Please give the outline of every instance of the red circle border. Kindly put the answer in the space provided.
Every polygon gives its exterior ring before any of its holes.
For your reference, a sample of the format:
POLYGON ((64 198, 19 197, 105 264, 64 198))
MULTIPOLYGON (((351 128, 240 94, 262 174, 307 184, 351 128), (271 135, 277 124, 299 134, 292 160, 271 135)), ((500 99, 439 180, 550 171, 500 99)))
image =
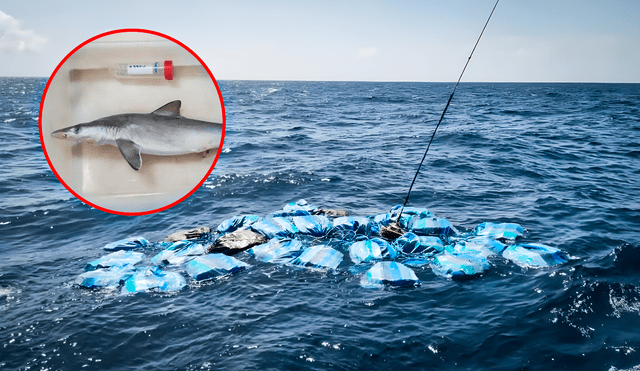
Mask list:
POLYGON ((154 31, 144 29, 130 28, 109 31, 95 36, 87 40, 79 45, 66 55, 62 61, 57 66, 48 80, 44 90, 40 104, 38 121, 40 138, 42 149, 48 164, 58 180, 62 183, 64 187, 78 199, 94 208, 108 213, 126 216, 135 216, 148 215, 166 210, 180 203, 190 197, 195 191, 199 189, 209 176, 213 170, 217 162, 222 151, 226 129, 226 117, 224 103, 220 88, 216 80, 210 70, 201 58, 193 51, 183 43, 167 35, 154 31), (66 184, 62 178, 55 169, 48 155, 44 142, 42 127, 42 115, 44 104, 49 87, 53 79, 61 67, 67 60, 71 56, 81 48, 91 42, 103 37, 110 35, 125 32, 137 32, 155 35, 169 40, 179 45, 195 57, 205 69, 215 86, 220 100, 222 112, 222 132, 220 144, 214 160, 210 169, 199 183, 189 192, 184 196, 176 201, 163 207, 151 210, 140 212, 123 212, 115 210, 111 210, 92 203, 82 197, 66 184))

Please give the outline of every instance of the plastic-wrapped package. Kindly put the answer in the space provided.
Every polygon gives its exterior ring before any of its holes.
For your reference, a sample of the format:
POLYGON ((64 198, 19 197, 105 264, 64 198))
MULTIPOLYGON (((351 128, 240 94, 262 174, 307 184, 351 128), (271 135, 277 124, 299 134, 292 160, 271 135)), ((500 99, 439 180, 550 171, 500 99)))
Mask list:
POLYGON ((282 237, 286 237, 285 233, 282 229, 270 222, 270 220, 264 219, 252 224, 249 228, 252 231, 260 234, 270 239, 277 236, 282 237))
POLYGON ((457 234, 457 232, 446 219, 444 219, 423 213, 421 214, 413 215, 408 222, 408 229, 413 232, 420 235, 437 235, 452 236, 457 234))
POLYGON ((564 263, 568 261, 568 258, 566 254, 560 250, 552 247, 540 244, 528 243, 530 244, 518 244, 507 247, 502 253, 503 257, 522 267, 534 267, 534 268, 551 266, 564 263))
POLYGON ((397 255, 394 246, 379 238, 374 238, 355 242, 349 247, 349 254, 352 261, 357 264, 364 262, 366 263, 377 260, 390 259, 394 259, 397 255))
POLYGON ((432 257, 427 256, 423 257, 418 256, 416 257, 412 257, 402 260, 401 263, 409 267, 416 268, 425 266, 431 264, 432 260, 432 257))
POLYGON ((172 242, 162 242, 159 244, 161 247, 165 247, 165 249, 161 251, 153 257, 151 258, 151 262, 158 265, 163 264, 163 261, 171 257, 177 252, 193 244, 193 241, 183 240, 172 242))
MULTIPOLYGON (((404 215, 408 215, 412 216, 414 215, 433 216, 433 214, 428 210, 424 208, 406 207, 405 207, 402 213, 404 215)), ((392 207, 389 213, 393 219, 397 218, 398 214, 402 208, 402 205, 394 205, 396 206, 392 207)))
POLYGON ((334 231, 335 230, 353 231, 356 235, 377 235, 379 232, 379 224, 374 222, 370 219, 366 217, 338 217, 332 221, 334 231))
POLYGON ((300 256, 293 258, 290 262, 291 264, 300 266, 323 269, 323 268, 336 269, 343 259, 343 254, 336 250, 325 245, 318 245, 305 249, 300 256))
POLYGON ((372 221, 380 225, 381 226, 388 226, 391 221, 391 214, 387 213, 383 213, 385 214, 379 214, 369 217, 373 220, 372 221))
POLYGON ((285 218, 281 217, 272 217, 264 219, 253 224, 249 228, 253 231, 259 233, 271 239, 276 237, 285 238, 294 236, 295 234, 299 232, 295 225, 291 222, 285 218))
POLYGON ((307 216, 312 215, 312 214, 305 210, 301 210, 283 211, 282 210, 272 213, 267 216, 269 218, 279 217, 280 218, 285 218, 299 216, 307 216))
POLYGON ((506 245, 496 240, 485 237, 470 237, 472 238, 462 239, 457 241, 453 244, 445 247, 446 251, 452 254, 465 254, 478 256, 486 258, 492 255, 499 255, 506 247, 506 245))
POLYGON ((466 245, 468 249, 478 250, 487 249, 494 254, 499 254, 503 252, 506 247, 506 245, 496 240, 491 239, 482 237, 472 237, 466 239, 466 245))
POLYGON ((222 222, 216 229, 217 233, 221 235, 233 232, 240 229, 247 228, 254 223, 255 223, 263 219, 259 216, 255 215, 239 215, 228 219, 222 222))
POLYGON ((327 217, 320 215, 315 215, 311 216, 301 216, 292 218, 293 223, 298 230, 302 234, 307 234, 316 237, 323 237, 331 229, 332 225, 331 221, 327 217))
POLYGON ((132 266, 140 262, 144 257, 144 253, 129 251, 120 250, 90 262, 85 265, 84 270, 90 271, 102 268, 108 268, 114 266, 125 266, 130 265, 132 266))
POLYGON ((365 287, 379 287, 382 285, 388 285, 402 287, 406 287, 419 286, 421 283, 415 274, 411 269, 400 263, 391 261, 383 261, 377 263, 367 271, 361 280, 361 285, 365 287))
POLYGON ((140 248, 148 246, 148 241, 143 237, 132 237, 130 238, 124 239, 108 244, 104 246, 104 250, 108 251, 131 250, 140 248))
POLYGON ((284 206, 283 209, 284 212, 292 212, 296 211, 301 210, 305 211, 310 214, 317 210, 317 207, 313 205, 308 204, 306 200, 302 199, 299 200, 295 202, 291 202, 284 206))
POLYGON ((206 248, 206 253, 222 253, 226 255, 234 255, 250 248, 268 242, 267 238, 260 234, 250 230, 236 230, 236 231, 226 234, 220 237, 211 245, 206 248))
MULTIPOLYGON (((409 207, 405 207, 402 213, 399 223, 402 228, 408 229, 410 221, 413 217, 422 218, 431 217, 435 216, 431 212, 426 209, 420 208, 409 207)), ((398 218, 402 205, 396 205, 389 211, 390 221, 395 222, 398 218)))
POLYGON ((395 240, 394 243, 398 251, 408 255, 432 255, 444 251, 444 244, 440 238, 432 236, 419 236, 412 232, 408 232, 395 240))
POLYGON ((484 222, 475 227, 473 233, 477 236, 482 236, 495 239, 499 239, 514 240, 518 237, 522 237, 525 231, 520 225, 513 223, 500 223, 484 222))
POLYGON ((434 273, 440 276, 447 277, 458 280, 476 277, 490 269, 491 265, 484 257, 473 255, 463 254, 455 255, 446 253, 434 256, 431 266, 434 273))
POLYGON ((299 233, 299 231, 293 223, 292 221, 286 218, 282 217, 272 217, 267 220, 277 227, 284 231, 287 236, 292 236, 297 233, 299 233))
POLYGON ((247 251, 258 260, 266 262, 277 263, 285 263, 298 256, 301 254, 304 247, 303 243, 294 239, 285 239, 275 238, 264 244, 255 246, 247 251))
POLYGON ((156 267, 145 267, 143 268, 138 268, 135 273, 125 281, 122 291, 124 293, 133 293, 146 291, 152 289, 165 292, 178 291, 187 285, 183 276, 176 272, 168 272, 156 267))
POLYGON ((109 287, 114 288, 118 286, 129 278, 134 274, 134 269, 130 264, 125 266, 113 266, 110 268, 98 269, 89 271, 82 274, 77 278, 75 283, 86 288, 96 288, 109 287))
POLYGON ((249 267, 249 265, 233 257, 218 253, 214 253, 194 258, 186 264, 185 268, 188 274, 198 281, 209 279, 238 272, 249 267))
POLYGON ((176 265, 184 263, 192 259, 196 256, 205 254, 205 248, 202 244, 192 241, 188 241, 179 241, 172 244, 167 248, 156 255, 150 260, 155 264, 174 264, 176 265))

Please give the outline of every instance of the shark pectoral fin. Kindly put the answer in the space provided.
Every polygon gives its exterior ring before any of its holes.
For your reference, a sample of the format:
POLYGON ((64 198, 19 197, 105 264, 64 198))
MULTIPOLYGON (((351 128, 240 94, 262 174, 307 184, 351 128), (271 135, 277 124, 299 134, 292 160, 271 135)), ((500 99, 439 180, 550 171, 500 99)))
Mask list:
POLYGON ((121 139, 117 139, 116 142, 121 153, 128 163, 134 170, 138 171, 141 166, 141 161, 140 146, 133 142, 129 140, 121 139))

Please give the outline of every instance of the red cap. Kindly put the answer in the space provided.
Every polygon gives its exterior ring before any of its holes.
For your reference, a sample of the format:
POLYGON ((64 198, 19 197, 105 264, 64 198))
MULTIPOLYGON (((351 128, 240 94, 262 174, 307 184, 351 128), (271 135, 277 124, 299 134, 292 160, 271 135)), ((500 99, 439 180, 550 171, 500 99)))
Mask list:
POLYGON ((165 60, 164 63, 164 76, 166 80, 173 80, 173 68, 172 61, 170 60, 165 60))

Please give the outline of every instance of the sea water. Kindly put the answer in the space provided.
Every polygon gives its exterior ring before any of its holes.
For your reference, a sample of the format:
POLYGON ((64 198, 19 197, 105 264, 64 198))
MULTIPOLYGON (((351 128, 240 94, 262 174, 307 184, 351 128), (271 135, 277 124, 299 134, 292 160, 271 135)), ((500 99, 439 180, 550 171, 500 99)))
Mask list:
POLYGON ((462 83, 435 138, 408 205, 426 209, 447 220, 463 234, 483 222, 516 223, 524 227, 527 241, 561 249, 571 257, 568 263, 546 268, 523 268, 500 257, 491 260, 493 267, 477 279, 456 281, 435 275, 428 265, 414 269, 421 287, 364 289, 359 283, 365 271, 353 271, 348 254, 336 270, 318 270, 258 261, 246 252, 234 256, 252 266, 232 276, 197 284, 185 274, 187 286, 179 292, 122 294, 120 290, 88 290, 74 284, 87 263, 107 254, 103 246, 128 237, 142 236, 154 242, 177 230, 205 226, 215 229, 222 221, 240 214, 266 215, 302 198, 319 207, 347 209, 355 216, 382 214, 403 201, 415 170, 454 84, 444 83, 220 81, 227 115, 227 131, 220 161, 203 186, 186 201, 158 214, 135 217, 112 215, 91 208, 73 197, 55 178, 42 153, 38 133, 38 109, 46 78, 0 78, 0 369, 183 370, 218 369, 475 369, 514 370, 586 369, 593 370, 637 369, 640 365, 640 93, 639 84, 586 84, 462 83))

